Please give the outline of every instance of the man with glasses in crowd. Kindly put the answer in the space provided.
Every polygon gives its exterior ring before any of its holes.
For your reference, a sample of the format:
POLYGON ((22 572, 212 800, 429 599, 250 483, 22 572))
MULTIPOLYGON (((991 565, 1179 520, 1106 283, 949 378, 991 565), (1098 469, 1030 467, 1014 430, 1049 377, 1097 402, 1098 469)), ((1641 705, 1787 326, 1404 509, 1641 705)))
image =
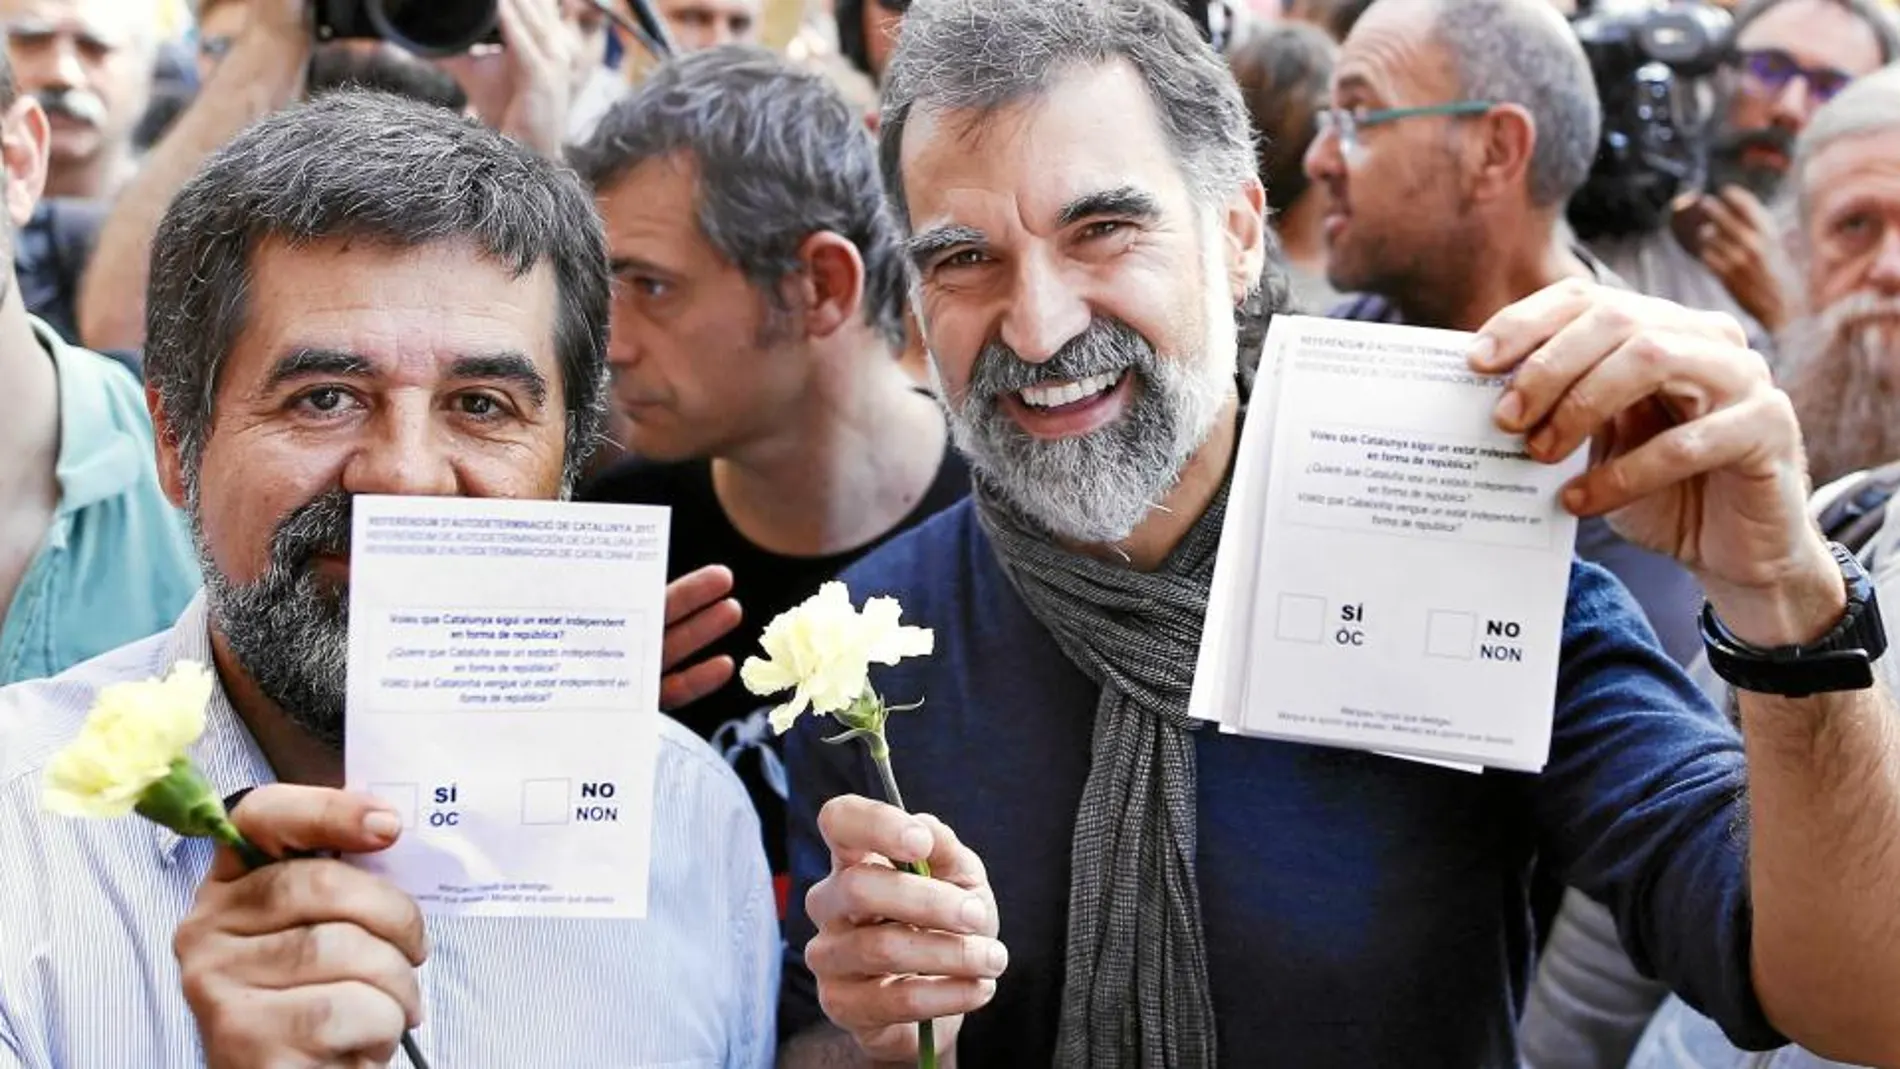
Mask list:
MULTIPOLYGON (((1555 14, 1520 5, 1472 4, 1447 9, 1434 33, 1429 4, 1416 11, 1400 0, 1376 3, 1347 37, 1333 76, 1333 108, 1322 113, 1321 132, 1307 154, 1308 174, 1331 194, 1331 210, 1323 225, 1329 280, 1337 289, 1363 293, 1335 312, 1339 317, 1473 331, 1509 304, 1569 277, 1616 285, 1618 279, 1588 252, 1571 244, 1562 224, 1563 208, 1590 173, 1600 133, 1601 110, 1587 63, 1567 27, 1555 14)), ((1703 599, 1695 580, 1675 562, 1622 541, 1601 518, 1579 522, 1577 553, 1611 570, 1635 596, 1665 649, 1678 664, 1688 664, 1703 648, 1696 618, 1703 599)), ((1546 919, 1565 901, 1559 924, 1615 932, 1605 909, 1562 888, 1553 871, 1535 884, 1533 906, 1546 919)), ((1593 1008, 1623 998, 1639 1002, 1624 1018, 1639 1024, 1662 998, 1662 989, 1637 988, 1627 960, 1616 956, 1612 935, 1603 968, 1621 979, 1613 991, 1587 990, 1593 1008)), ((1537 1054, 1548 1037, 1596 1027, 1597 1019, 1535 1012, 1521 1033, 1528 1053, 1537 1054)))
MULTIPOLYGON (((1333 312, 1338 317, 1472 331, 1508 304, 1565 278, 1616 279, 1588 254, 1570 244, 1560 225, 1564 205, 1588 175, 1597 143, 1601 112, 1587 65, 1566 26, 1553 14, 1485 22, 1478 4, 1449 16, 1470 31, 1442 34, 1445 54, 1422 54, 1415 42, 1428 34, 1429 4, 1413 16, 1420 25, 1385 26, 1404 6, 1380 7, 1383 19, 1357 24, 1335 65, 1333 107, 1321 112, 1321 131, 1306 155, 1307 174, 1331 196, 1323 226, 1330 284, 1341 292, 1362 294, 1333 312)), ((1702 597, 1687 573, 1671 561, 1623 543, 1600 519, 1579 526, 1578 553, 1614 572, 1636 596, 1670 656, 1685 664, 1702 649, 1695 616, 1702 597)))
POLYGON ((1818 109, 1853 80, 1900 58, 1900 34, 1890 9, 1877 0, 1751 0, 1736 11, 1731 49, 1717 78, 1717 108, 1708 134, 1709 162, 1706 189, 1685 191, 1671 207, 1668 226, 1592 243, 1592 251, 1637 290, 1693 307, 1737 315, 1758 345, 1781 330, 1793 313, 1780 288, 1781 238, 1768 210, 1790 165, 1795 140, 1818 109))

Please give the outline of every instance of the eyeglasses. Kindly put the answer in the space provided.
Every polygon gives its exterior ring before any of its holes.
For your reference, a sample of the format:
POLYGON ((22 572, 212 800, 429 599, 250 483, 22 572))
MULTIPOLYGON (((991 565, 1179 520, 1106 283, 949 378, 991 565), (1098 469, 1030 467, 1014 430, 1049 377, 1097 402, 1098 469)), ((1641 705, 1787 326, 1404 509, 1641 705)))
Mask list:
POLYGON ((1797 75, 1803 79, 1811 95, 1819 102, 1824 103, 1833 98, 1853 80, 1851 75, 1831 67, 1810 68, 1804 66, 1788 53, 1778 48, 1739 51, 1733 61, 1748 78, 1768 94, 1780 94, 1797 75))
POLYGON ((1469 117, 1485 113, 1497 105, 1492 101, 1466 100, 1441 104, 1413 107, 1368 110, 1333 107, 1324 108, 1318 114, 1319 132, 1321 136, 1330 131, 1338 136, 1342 152, 1354 152, 1359 146, 1359 131, 1408 118, 1431 116, 1469 117))

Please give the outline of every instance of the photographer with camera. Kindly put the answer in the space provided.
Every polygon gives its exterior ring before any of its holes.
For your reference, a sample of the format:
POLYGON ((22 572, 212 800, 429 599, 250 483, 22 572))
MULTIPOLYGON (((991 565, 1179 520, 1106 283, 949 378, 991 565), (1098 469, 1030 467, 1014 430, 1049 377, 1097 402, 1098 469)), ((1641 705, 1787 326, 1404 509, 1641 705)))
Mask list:
POLYGON ((171 200, 204 161, 251 123, 305 97, 308 68, 319 38, 402 37, 410 52, 432 53, 454 75, 493 74, 491 82, 462 85, 486 122, 549 158, 559 157, 567 127, 577 37, 554 0, 469 0, 433 4, 414 23, 391 19, 374 0, 248 0, 248 20, 190 107, 147 156, 139 173, 125 188, 103 226, 80 295, 80 335, 99 349, 136 350, 143 346, 150 253, 158 224, 171 200), (461 24, 444 14, 450 10, 476 14, 461 24), (478 43, 484 44, 483 55, 466 55, 478 43))
MULTIPOLYGON (((1737 315, 1760 348, 1788 323, 1789 307, 1782 290, 1783 252, 1769 209, 1791 160, 1793 143, 1817 110, 1850 82, 1900 57, 1900 32, 1879 0, 1752 0, 1737 11, 1713 77, 1715 105, 1700 151, 1706 153, 1706 179, 1676 192, 1655 214, 1632 209, 1622 219, 1586 218, 1574 204, 1570 217, 1594 253, 1637 290, 1693 307, 1737 315)), ((1599 69, 1598 82, 1611 94, 1623 88, 1599 69)))

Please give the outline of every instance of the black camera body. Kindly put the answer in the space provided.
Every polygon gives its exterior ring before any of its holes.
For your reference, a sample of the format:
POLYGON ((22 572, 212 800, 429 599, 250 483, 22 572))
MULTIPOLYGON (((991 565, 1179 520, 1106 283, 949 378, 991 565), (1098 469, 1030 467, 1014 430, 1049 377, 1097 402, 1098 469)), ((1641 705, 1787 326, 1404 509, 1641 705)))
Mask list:
POLYGON ((498 0, 313 0, 314 33, 317 40, 376 39, 388 41, 420 57, 439 57, 463 53, 480 44, 500 43, 498 0))
POLYGON ((1569 204, 1568 218, 1581 239, 1645 232, 1662 225, 1671 201, 1683 190, 1699 186, 1707 167, 1707 148, 1701 134, 1707 122, 1696 90, 1718 68, 1730 49, 1732 18, 1725 10, 1698 1, 1658 10, 1612 15, 1587 14, 1572 24, 1592 69, 1602 110, 1602 132, 1591 176, 1569 204))

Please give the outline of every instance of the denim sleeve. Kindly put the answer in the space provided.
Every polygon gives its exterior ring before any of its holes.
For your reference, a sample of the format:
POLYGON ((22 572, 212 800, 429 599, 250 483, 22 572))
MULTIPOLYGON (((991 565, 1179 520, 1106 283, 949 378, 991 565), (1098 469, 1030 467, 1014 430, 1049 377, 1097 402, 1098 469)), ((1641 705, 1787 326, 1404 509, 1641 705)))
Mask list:
POLYGON ((1608 570, 1621 582, 1635 600, 1665 652, 1679 665, 1691 664, 1702 652, 1699 616, 1704 594, 1695 578, 1673 559, 1636 546, 1618 536, 1604 519, 1594 518, 1580 522, 1576 549, 1577 555, 1608 570))
POLYGON ((1715 1020, 1739 1046, 1761 1050, 1786 1043, 1766 1020, 1750 978, 1752 912, 1747 883, 1746 768, 1739 734, 1656 644, 1626 591, 1601 568, 1579 562, 1572 571, 1550 759, 1543 775, 1527 780, 1544 851, 1574 886, 1611 909, 1623 946, 1641 973, 1661 979, 1691 1004, 1715 1020))

